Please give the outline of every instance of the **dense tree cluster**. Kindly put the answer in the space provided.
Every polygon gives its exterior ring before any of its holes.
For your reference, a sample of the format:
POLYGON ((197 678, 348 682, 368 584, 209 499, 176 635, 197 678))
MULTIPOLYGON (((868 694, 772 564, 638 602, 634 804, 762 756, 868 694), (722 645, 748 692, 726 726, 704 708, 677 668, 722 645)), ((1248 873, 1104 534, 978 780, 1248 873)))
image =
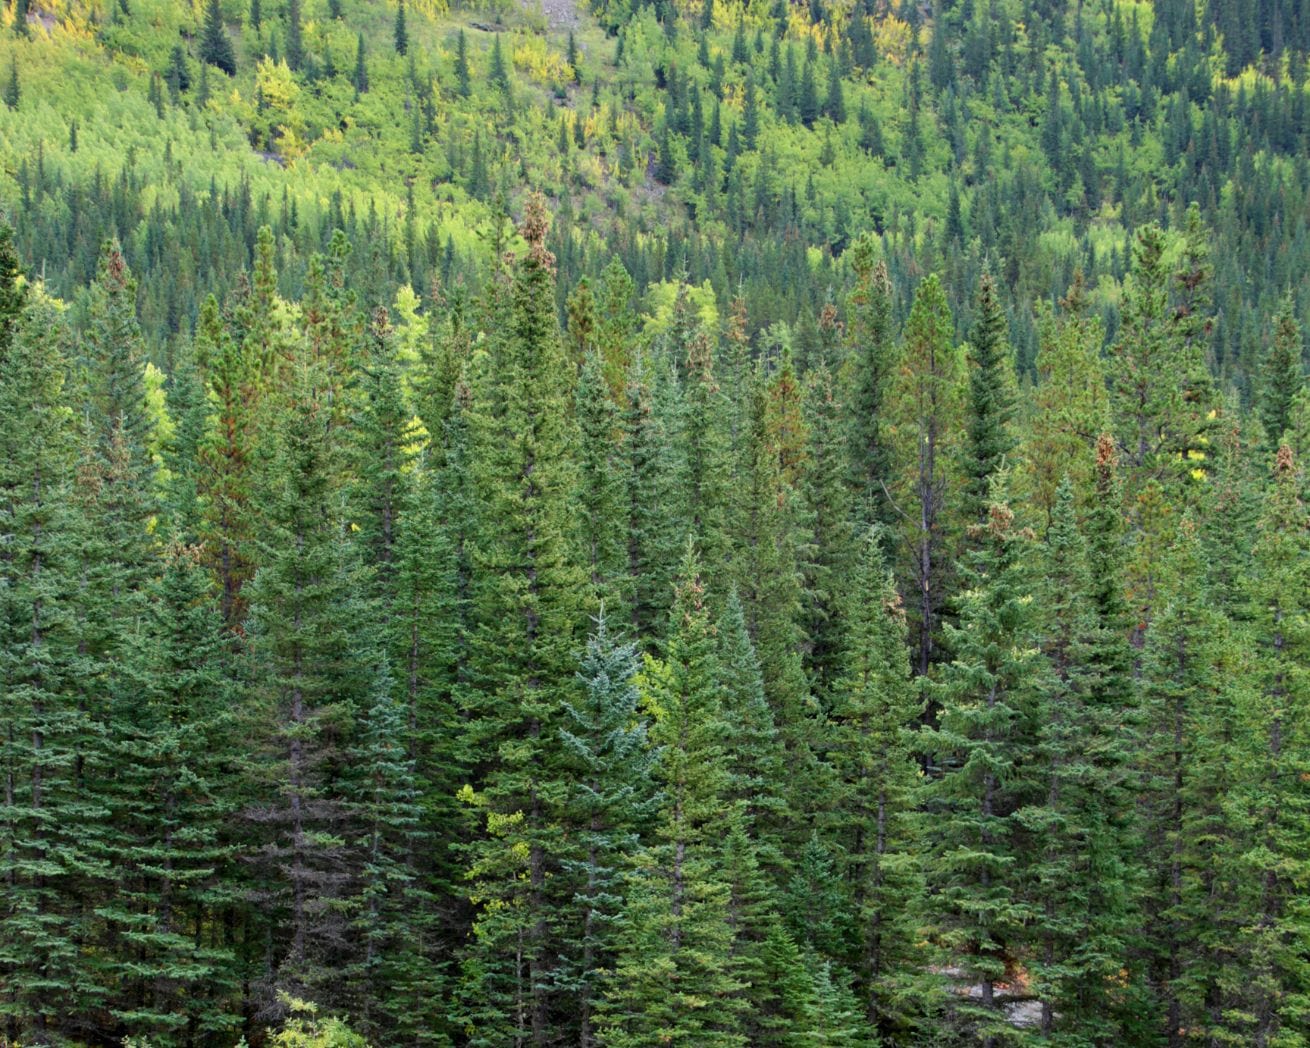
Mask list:
POLYGON ((548 33, 515 4, 383 0, 16 4, 0 13, 0 193, 11 221, 0 237, 0 1044, 507 1046, 518 1048, 1237 1045, 1310 1044, 1310 409, 1302 325, 1310 316, 1310 19, 1281 0, 827 2, 593 0, 566 32, 548 33))
POLYGON ((256 265, 222 301, 209 297, 167 376, 148 363, 135 280, 117 243, 105 243, 80 321, 23 271, 8 230, 0 241, 0 605, 4 796, 0 806, 0 1010, 8 1043, 223 1044, 329 1036, 395 1045, 733 1045, 1298 1043, 1310 1035, 1306 913, 1310 534, 1305 502, 1310 416, 1295 319, 1273 314, 1257 411, 1237 410, 1206 366, 1214 265, 1198 215, 1174 251, 1153 224, 1137 231, 1120 327, 1106 353, 1081 280, 1038 316, 1037 380, 1021 386, 997 276, 979 277, 969 341, 958 342, 943 279, 898 286, 870 234, 856 242, 853 290, 818 316, 812 350, 749 336, 743 302, 714 324, 683 284, 663 322, 639 320, 633 282, 618 261, 570 290, 561 328, 545 200, 527 196, 517 236, 477 294, 427 302, 419 341, 352 286, 349 241, 340 233, 309 261, 299 300, 280 295, 273 233, 260 231, 256 265))

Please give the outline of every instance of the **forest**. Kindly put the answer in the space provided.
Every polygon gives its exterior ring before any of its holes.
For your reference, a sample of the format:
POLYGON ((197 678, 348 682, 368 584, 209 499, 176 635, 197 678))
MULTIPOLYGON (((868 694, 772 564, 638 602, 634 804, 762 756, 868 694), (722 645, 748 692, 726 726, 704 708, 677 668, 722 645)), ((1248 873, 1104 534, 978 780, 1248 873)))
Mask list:
POLYGON ((364 1048, 1005 1048, 1294 1048, 1310 1044, 1310 405, 1303 329, 1310 320, 1310 9, 1298 0, 593 0, 591 7, 477 0, 7 0, 0 31, 0 1046, 364 1048))

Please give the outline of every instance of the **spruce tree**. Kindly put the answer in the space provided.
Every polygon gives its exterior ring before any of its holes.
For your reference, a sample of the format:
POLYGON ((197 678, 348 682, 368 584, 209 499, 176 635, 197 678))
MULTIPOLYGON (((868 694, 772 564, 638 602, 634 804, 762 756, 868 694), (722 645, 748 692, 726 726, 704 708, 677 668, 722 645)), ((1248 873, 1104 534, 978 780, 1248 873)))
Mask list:
POLYGON ((1243 973, 1242 1020, 1233 1032, 1263 1046, 1305 1037, 1310 1024, 1306 1006, 1310 975, 1304 945, 1308 917, 1300 889, 1310 868, 1310 819, 1303 785, 1310 773, 1307 758, 1307 652, 1310 648, 1310 580, 1306 577, 1310 556, 1305 505, 1299 496, 1295 460, 1285 444, 1277 452, 1272 486, 1267 496, 1255 549, 1256 574, 1252 582, 1258 682, 1243 720, 1249 739, 1238 811, 1244 818, 1245 851, 1242 857, 1242 876, 1251 904, 1242 926, 1239 964, 1243 973))
POLYGON ((352 81, 356 94, 361 95, 369 91, 369 83, 364 38, 362 33, 359 33, 357 43, 357 52, 352 81))
POLYGON ((409 45, 406 21, 404 0, 398 0, 397 11, 393 28, 393 42, 396 53, 402 56, 407 54, 409 45))
POLYGON ((955 1020, 982 1045, 1000 1044, 1011 1030, 996 995, 996 987, 1027 952, 1029 909, 1023 890, 1029 856, 1019 811, 1035 797, 1036 784, 1025 759, 1034 743, 1034 705, 1042 670, 1032 643, 1035 631, 1030 585, 1032 540, 1015 523, 998 482, 978 549, 969 556, 966 578, 969 586, 960 597, 960 623, 945 629, 954 655, 930 690, 941 706, 940 726, 928 738, 940 770, 927 788, 925 802, 930 828, 928 862, 930 922, 947 957, 977 993, 952 1004, 955 1020))
POLYGON ((638 692, 634 681, 641 667, 635 648, 615 641, 602 614, 590 639, 579 672, 582 693, 566 707, 561 736, 572 779, 564 815, 578 841, 575 852, 563 864, 563 873, 573 888, 577 914, 567 927, 569 963, 566 977, 574 986, 578 1005, 579 1045, 596 1045, 597 1008, 612 986, 620 929, 625 917, 625 880, 640 842, 639 835, 657 809, 651 773, 653 754, 648 745, 646 727, 638 711, 638 692))
POLYGON ((1293 312, 1291 303, 1288 299, 1282 305, 1275 319, 1273 335, 1269 349, 1262 364, 1262 378, 1259 405, 1259 416, 1265 431, 1267 445, 1272 449, 1279 446, 1291 420, 1293 402, 1303 386, 1302 343, 1301 331, 1293 312))
MULTIPOLYGON (((220 0, 207 0, 198 54, 202 63, 214 66, 224 71, 229 76, 235 75, 236 71, 235 53, 224 23, 220 0)), ((258 29, 257 18, 253 25, 258 29)), ((255 18, 253 8, 251 18, 255 18)))
POLYGON ((1077 521, 1075 492, 1067 478, 1058 489, 1047 540, 1040 603, 1044 619, 1042 647, 1050 666, 1040 698, 1039 751, 1046 794, 1022 813, 1022 822, 1033 834, 1032 896, 1041 940, 1032 968, 1033 991, 1042 1002, 1042 1033, 1099 1042, 1133 1037, 1131 1008, 1141 1003, 1132 954, 1134 930, 1140 918, 1135 909, 1137 882, 1132 738, 1134 733, 1127 676, 1117 672, 1128 644, 1121 624, 1103 622, 1093 594, 1088 548, 1077 521))
POLYGON ((354 962, 347 971, 348 991, 361 1032, 379 1038, 395 1038, 414 1045, 447 1045, 447 1031, 427 1013, 431 1002, 444 997, 439 915, 425 872, 425 851, 431 844, 424 827, 424 800, 415 760, 406 743, 406 709, 398 699, 385 657, 379 651, 357 741, 352 752, 356 781, 350 785, 360 882, 352 932, 359 940, 354 962))
POLYGON ((977 319, 969 344, 970 376, 967 440, 964 456, 963 478, 966 518, 976 524, 984 524, 988 509, 990 480, 1015 445, 1010 425, 1013 408, 1013 383, 1006 321, 995 282, 990 273, 984 271, 977 292, 977 319))
MULTIPOLYGON (((303 71, 306 61, 306 55, 303 44, 301 0, 288 0, 285 55, 288 67, 294 71, 303 71)), ((211 0, 216 4, 219 0, 211 0)))
POLYGON ((549 221, 541 197, 529 197, 520 231, 529 246, 513 269, 508 326, 494 342, 477 390, 474 480, 481 511, 473 553, 473 633, 469 658, 468 745, 480 759, 468 799, 484 814, 486 830, 467 855, 472 901, 479 906, 475 937, 464 960, 463 998, 476 1044, 514 1035, 540 1044, 556 1035, 559 949, 553 929, 562 841, 557 816, 562 796, 559 721, 573 687, 577 631, 581 628, 587 590, 571 516, 577 492, 576 431, 570 403, 569 371, 555 317, 554 258, 544 245, 549 221))
POLYGON ((911 682, 904 611, 875 533, 867 535, 845 598, 848 602, 841 674, 832 689, 830 757, 837 779, 837 826, 857 930, 858 952, 852 959, 864 1015, 872 1028, 888 1039, 918 1026, 932 1010, 931 990, 921 976, 927 966, 917 944, 916 916, 923 903, 923 873, 915 847, 918 829, 914 813, 916 773, 912 730, 922 704, 911 682))
POLYGON ((325 399, 331 384, 313 363, 294 363, 286 410, 277 429, 260 499, 260 567, 249 586, 248 644, 252 661, 251 730, 257 740, 259 797, 246 811, 260 850, 255 891, 279 930, 262 989, 271 1005, 277 991, 324 1002, 343 992, 343 969, 354 960, 349 911, 355 873, 350 797, 353 727, 370 694, 376 663, 376 634, 368 635, 364 598, 370 583, 348 542, 340 513, 340 465, 330 437, 333 407, 325 399))
POLYGON ((958 463, 949 451, 963 436, 966 388, 965 362, 962 350, 954 344, 950 311, 940 280, 932 274, 919 287, 904 331, 899 368, 892 383, 888 410, 894 455, 892 495, 901 519, 904 582, 909 598, 915 670, 922 676, 935 661, 941 633, 941 618, 949 590, 948 557, 957 524, 953 511, 959 495, 958 463))
POLYGON ((852 247, 855 282, 847 302, 848 314, 847 333, 850 349, 843 371, 845 393, 843 404, 849 427, 851 486, 857 510, 866 520, 890 522, 892 513, 885 486, 890 475, 890 436, 883 412, 897 356, 892 325, 892 289, 885 262, 875 261, 876 241, 867 233, 856 240, 852 247))
POLYGON ((468 98, 471 93, 471 84, 467 48, 467 39, 465 31, 462 27, 458 35, 456 45, 455 72, 458 94, 463 98, 468 98))
POLYGON ((1090 313, 1082 277, 1079 272, 1056 312, 1047 308, 1038 314, 1037 386, 1033 393, 1033 413, 1019 453, 1015 482, 1039 511, 1043 529, 1049 526, 1057 491, 1066 476, 1072 481, 1076 498, 1089 500, 1094 486, 1094 445, 1109 422, 1107 393, 1101 353, 1103 325, 1090 313))
POLYGON ((730 892, 722 862, 722 840, 731 820, 724 803, 731 781, 725 758, 728 728, 717 696, 718 663, 705 586, 694 547, 689 543, 680 568, 665 658, 647 663, 643 699, 653 716, 651 738, 659 753, 654 775, 663 800, 653 843, 639 860, 631 882, 616 971, 601 1027, 601 1043, 616 1048, 673 1043, 692 1043, 725 1048, 744 1045, 739 982, 732 950, 733 930, 730 921, 730 892))
POLYGON ((580 431, 579 460, 579 523, 584 545, 584 557, 595 598, 616 621, 622 621, 628 580, 628 553, 624 523, 624 500, 631 482, 628 475, 629 463, 622 454, 619 408, 611 398, 602 370, 602 362, 598 350, 593 349, 585 354, 575 394, 575 411, 580 431))
POLYGON ((119 767, 112 793, 116 891, 100 912, 121 937, 111 968, 117 986, 112 1011, 125 1031, 163 1045, 184 1044, 195 1038, 230 1036, 239 1023, 232 1006, 237 977, 231 950, 195 934, 237 901, 240 887, 228 828, 240 797, 231 778, 232 768, 245 768, 232 744, 237 735, 233 654, 197 548, 175 541, 168 548, 162 576, 150 586, 145 628, 134 634, 121 657, 132 700, 116 709, 109 753, 119 767))
POLYGON ((47 1043, 59 1036, 62 1023, 97 1005, 101 996, 79 945, 86 936, 78 894, 99 863, 87 850, 104 812, 83 799, 77 785, 79 756, 87 750, 90 728, 72 683, 78 670, 75 608, 78 530, 71 514, 74 455, 74 418, 64 385, 68 367, 63 332, 53 307, 36 303, 22 315, 16 261, 4 237, 3 317, 0 380, 0 525, 6 537, 4 558, 0 563, 0 718, 4 725, 0 742, 5 790, 0 808, 0 876, 4 885, 0 912, 0 1007, 7 1041, 47 1043))

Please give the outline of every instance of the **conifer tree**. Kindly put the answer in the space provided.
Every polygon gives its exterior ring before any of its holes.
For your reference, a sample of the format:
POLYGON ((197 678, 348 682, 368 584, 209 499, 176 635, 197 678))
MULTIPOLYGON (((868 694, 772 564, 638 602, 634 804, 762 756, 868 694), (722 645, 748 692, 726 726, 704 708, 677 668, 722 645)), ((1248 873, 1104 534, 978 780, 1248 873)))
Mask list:
POLYGON ((118 935, 111 970, 116 985, 112 1011, 127 1032, 166 1045, 231 1034, 239 1023, 231 1007, 236 978, 231 951, 195 933, 236 902, 239 890, 228 829, 237 801, 229 770, 243 766, 232 745, 236 737, 233 654, 197 548, 176 541, 168 548, 162 576, 150 586, 145 628, 131 636, 128 648, 119 655, 125 666, 124 686, 134 698, 115 707, 109 754, 119 769, 111 790, 116 891, 100 913, 118 935))
POLYGON ((773 712, 766 699, 760 665, 747 629, 740 600, 733 590, 717 623, 723 714, 734 729, 727 756, 731 778, 729 797, 743 809, 743 824, 758 852, 758 858, 772 871, 782 868, 781 836, 788 810, 784 792, 786 757, 773 712))
POLYGON ((1075 275, 1074 282, 1060 303, 1059 313, 1047 309, 1038 316, 1037 386, 1033 394, 1033 414, 1021 449, 1016 480, 1042 514, 1041 526, 1049 526, 1058 487, 1067 475, 1073 484, 1075 497, 1084 500, 1091 497, 1094 485, 1094 445, 1108 423, 1108 400, 1101 356, 1102 324, 1090 313, 1081 273, 1075 275))
POLYGON ((643 699, 653 716, 651 740, 659 750, 654 777, 663 797, 653 843, 640 859, 631 884, 614 983, 605 1006, 601 1042, 614 1048, 672 1043, 695 1043, 710 1046, 743 1046, 741 984, 735 971, 729 890, 722 864, 722 838, 731 821, 724 802, 732 781, 724 758, 728 729, 718 698, 718 663, 704 583, 695 549, 689 542, 680 568, 665 658, 646 664, 643 699))
POLYGON ((409 45, 406 21, 404 0, 399 0, 393 30, 393 41, 396 54, 403 56, 407 54, 409 45))
MULTIPOLYGON (((235 75, 236 71, 235 53, 224 23, 220 0, 208 0, 205 10, 205 14, 198 54, 203 65, 212 65, 222 70, 229 76, 235 75)), ((252 8, 252 27, 258 29, 257 8, 252 8)))
MULTIPOLYGON (((302 71, 305 65, 306 59, 302 35, 302 21, 301 0, 288 0, 285 56, 288 66, 294 71, 302 71)), ((216 5, 219 0, 212 0, 216 5)))
POLYGON ((960 597, 960 624, 946 627, 954 657, 931 688, 941 707, 940 727, 929 738, 941 770, 926 792, 926 810, 931 825, 927 864, 931 922, 945 954, 979 992, 953 1005, 958 1020, 981 1045, 1001 1044, 1010 1028, 996 998, 996 986, 1026 951, 1029 910, 1023 891, 1028 853, 1018 812, 1033 799, 1036 784, 1024 758, 1034 743, 1034 703, 1042 669, 1032 644, 1035 628, 1030 587, 1032 541, 1015 523, 998 481, 979 548, 968 557, 967 588, 960 597))
POLYGON ((261 376, 245 346, 222 323, 217 302, 211 294, 202 305, 197 325, 196 355, 205 374, 209 409, 207 424, 198 448, 199 468, 197 486, 204 501, 201 529, 205 548, 220 587, 220 608, 228 628, 235 628, 244 617, 245 603, 240 592, 252 573, 253 552, 248 508, 256 446, 256 416, 261 376))
POLYGON ((969 402, 964 474, 965 516, 973 523, 982 524, 987 516, 991 478, 1004 463, 1014 444, 1010 426, 1013 409, 1013 384, 1006 322, 995 281, 985 270, 977 291, 977 319, 969 344, 970 370, 969 402))
POLYGON ((1310 970, 1304 947, 1307 916, 1300 889, 1310 868, 1310 819, 1303 785, 1309 775, 1307 737, 1307 653, 1310 649, 1309 558, 1306 508, 1299 495, 1295 460, 1285 444, 1277 452, 1272 489, 1268 492, 1255 549, 1256 574, 1252 584, 1258 683, 1243 719, 1249 750, 1243 757, 1243 786, 1238 804, 1246 837, 1241 876, 1252 905, 1243 922, 1239 966, 1245 977, 1241 1020, 1233 1032, 1260 1045, 1274 1045, 1304 1037, 1310 1025, 1306 1007, 1310 970))
POLYGON ((1139 751, 1146 879, 1143 899, 1149 984, 1157 999, 1155 1018, 1170 1045, 1182 1045, 1188 1028, 1214 1037, 1220 1029, 1238 942, 1240 875, 1234 865, 1236 828, 1225 800, 1236 787, 1234 726, 1252 675, 1246 658, 1207 591, 1199 531, 1189 513, 1178 521, 1169 546, 1160 556, 1159 612, 1148 634, 1140 663, 1144 733, 1139 751))
POLYGON ((62 348, 64 336, 52 307, 33 303, 24 315, 17 266, 6 230, 0 255, 4 310, 0 338, 0 525, 6 537, 5 556, 0 563, 0 719, 4 723, 0 752, 5 789, 0 809, 0 876, 5 887, 0 907, 0 1008, 8 1041, 46 1043, 59 1036, 61 1024, 95 1006, 100 996, 79 945, 85 935, 76 893, 97 865, 87 846, 104 813, 82 799, 77 787, 78 757, 86 750, 89 727, 77 704, 76 614, 77 530, 71 515, 74 451, 73 416, 64 387, 68 364, 62 348))
POLYGON ((857 239, 852 247, 855 282, 848 300, 848 339, 851 347, 844 369, 844 405, 849 422, 851 484, 858 511, 868 519, 889 523, 892 515, 885 486, 890 475, 889 433, 884 411, 897 354, 892 327, 892 289, 885 262, 875 261, 875 240, 867 234, 857 239))
POLYGON ((569 371, 555 318, 554 259, 545 244, 548 222, 543 200, 529 197, 520 231, 529 247, 513 268, 509 328, 493 343, 491 360, 479 383, 473 475, 482 513, 474 551, 474 633, 471 639, 468 745, 480 758, 469 800, 485 813, 486 835, 475 843, 468 858, 472 900, 479 905, 475 939, 465 958, 464 999, 471 1010, 467 1018, 477 1040, 514 1036, 542 1044, 556 1035, 552 999, 560 992, 553 889, 562 845, 556 813, 561 799, 559 717, 573 687, 576 633, 581 626, 587 586, 570 517, 577 493, 576 432, 570 404, 569 371))
POLYGON ((805 384, 805 407, 809 421, 805 468, 800 483, 809 540, 802 555, 804 594, 804 629, 808 671, 812 687, 821 701, 826 701, 839 668, 844 627, 841 594, 856 556, 848 479, 848 462, 842 405, 838 401, 833 379, 825 363, 807 373, 805 384))
POLYGON ((353 726, 368 699, 376 665, 376 635, 363 634, 368 581, 348 544, 339 509, 339 466, 330 436, 332 407, 324 397, 331 384, 312 363, 295 363, 286 411, 276 432, 261 502, 260 568, 249 585, 248 644, 256 672, 250 707, 261 753, 260 795, 246 813, 260 841, 259 897, 280 930, 263 991, 272 1003, 275 989, 306 999, 329 999, 342 991, 341 969, 353 960, 348 905, 354 877, 349 791, 353 726))
POLYGON ((434 1021, 428 1010, 431 1001, 443 998, 444 984, 439 958, 438 915, 423 869, 425 850, 431 844, 424 831, 423 799, 416 764, 406 744, 406 717, 384 657, 378 658, 357 743, 353 748, 357 781, 351 785, 359 860, 360 885, 353 930, 361 942, 347 976, 361 1031, 376 1037, 386 1036, 417 1045, 449 1043, 443 1023, 434 1021))
POLYGON ((842 670, 832 692, 830 756, 837 778, 839 820, 836 826, 851 892, 859 946, 854 965, 863 1011, 871 1027, 890 1038, 915 1025, 932 1007, 916 977, 927 966, 916 950, 915 915, 923 896, 922 874, 915 852, 913 726, 922 705, 911 683, 904 612, 877 538, 871 533, 866 537, 846 598, 848 602, 842 670))
POLYGON ((599 350, 593 348, 584 356, 575 394, 575 411, 580 431, 579 460, 579 523, 584 545, 584 557, 595 599, 621 622, 628 581, 627 546, 622 505, 631 482, 627 474, 629 464, 622 455, 619 411, 605 382, 599 350))
POLYGON ((936 658, 942 613, 947 593, 947 558, 955 522, 952 511, 959 494, 958 467, 951 452, 963 434, 965 398, 965 364, 962 351, 954 344, 949 307, 940 280, 932 274, 919 286, 904 333, 900 367, 895 377, 890 398, 895 487, 892 491, 901 520, 905 587, 909 593, 915 670, 924 675, 936 658))
POLYGON ((1290 422, 1294 400, 1303 387, 1302 342, 1301 332, 1289 300, 1284 302, 1275 319, 1273 337, 1262 367, 1259 412, 1269 448, 1276 448, 1281 442, 1290 422))
MULTIPOLYGON (((1119 672, 1128 643, 1121 624, 1105 622, 1093 596, 1088 548, 1077 522, 1073 487, 1067 478, 1057 490, 1045 552, 1044 586, 1040 592, 1043 615, 1043 648, 1050 666, 1039 703, 1039 750, 1045 781, 1045 796, 1023 812, 1022 822, 1034 835, 1033 899, 1041 941, 1032 970, 1034 991, 1042 1002, 1042 1032, 1097 1041, 1132 1038, 1132 1007, 1141 1003, 1130 950, 1139 918, 1135 908, 1138 885, 1131 740, 1135 737, 1127 675, 1119 672)), ((1100 571, 1110 573, 1114 565, 1099 564, 1100 571)))
POLYGON ((356 61, 351 80, 357 95, 361 95, 369 91, 369 85, 364 38, 362 33, 358 34, 356 61))
POLYGON ((467 50, 467 39, 465 30, 461 27, 457 39, 456 48, 455 71, 458 95, 463 98, 468 98, 471 93, 471 83, 467 50))
POLYGON ((657 809, 650 775, 653 755, 647 744, 646 727, 638 713, 638 693, 634 680, 641 666, 634 647, 615 642, 601 613, 578 672, 583 692, 567 706, 561 734, 573 781, 565 804, 566 818, 579 838, 576 853, 564 862, 563 871, 573 887, 577 916, 569 928, 571 968, 566 977, 574 984, 578 1003, 579 1045, 595 1045, 597 1008, 612 984, 618 939, 625 912, 624 880, 638 848, 640 831, 657 809))

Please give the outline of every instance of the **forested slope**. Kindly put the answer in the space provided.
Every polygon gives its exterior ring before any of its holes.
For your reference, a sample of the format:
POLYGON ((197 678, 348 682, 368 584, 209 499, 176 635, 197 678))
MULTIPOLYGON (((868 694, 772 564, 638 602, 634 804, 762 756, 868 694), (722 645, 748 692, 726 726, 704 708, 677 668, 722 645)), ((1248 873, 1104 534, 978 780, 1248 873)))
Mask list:
POLYGON ((0 38, 0 189, 11 217, 0 243, 0 1044, 735 1046, 1305 1044, 1310 1033, 1310 532, 1306 509, 1310 398, 1305 383, 1308 13, 1296 3, 842 5, 610 4, 579 12, 311 1, 13 3, 0 38))

